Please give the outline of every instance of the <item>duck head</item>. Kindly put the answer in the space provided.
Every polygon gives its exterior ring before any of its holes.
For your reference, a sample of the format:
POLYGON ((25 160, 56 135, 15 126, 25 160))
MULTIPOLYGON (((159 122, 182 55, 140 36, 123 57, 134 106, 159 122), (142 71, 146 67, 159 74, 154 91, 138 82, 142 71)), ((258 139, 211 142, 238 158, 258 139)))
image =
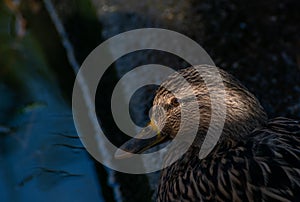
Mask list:
MULTIPOLYGON (((202 66, 201 71, 197 68, 192 67, 184 69, 168 77, 157 90, 150 115, 150 122, 145 128, 140 131, 136 137, 124 143, 117 151, 115 155, 116 158, 123 158, 130 157, 130 153, 141 153, 156 145, 160 144, 166 141, 174 139, 178 135, 179 129, 182 136, 181 141, 188 137, 196 128, 196 136, 194 140, 193 146, 201 147, 206 134, 211 122, 212 108, 209 90, 213 90, 217 96, 218 92, 222 90, 215 79, 210 70, 211 66, 202 66), (183 121, 187 124, 185 127, 181 127, 183 121), (205 77, 208 82, 203 80, 205 77), (182 115, 184 111, 185 116, 182 115)), ((225 92, 225 96, 220 98, 225 103, 226 109, 226 114, 224 126, 219 141, 238 141, 256 128, 265 124, 267 120, 267 116, 262 107, 254 95, 249 92, 241 83, 232 76, 221 69, 217 69, 221 76, 225 92)))

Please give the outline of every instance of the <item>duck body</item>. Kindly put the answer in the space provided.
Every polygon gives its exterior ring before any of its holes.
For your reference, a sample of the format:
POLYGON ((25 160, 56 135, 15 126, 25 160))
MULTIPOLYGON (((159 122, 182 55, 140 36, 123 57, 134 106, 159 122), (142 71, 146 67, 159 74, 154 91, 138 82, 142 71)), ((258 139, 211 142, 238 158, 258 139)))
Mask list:
MULTIPOLYGON (((154 110, 150 116, 150 123, 136 137, 152 137, 146 140, 133 138, 121 146, 121 150, 133 153, 140 153, 156 145, 168 140, 173 140, 176 146, 169 150, 165 156, 164 163, 157 194, 157 202, 188 201, 300 201, 300 121, 283 118, 269 120, 263 108, 253 94, 248 91, 239 81, 225 71, 218 68, 206 65, 200 65, 181 70, 177 73, 169 76, 157 90, 153 104, 159 110, 154 110), (204 157, 200 155, 208 130, 211 129, 213 135, 217 133, 215 125, 211 124, 212 115, 217 108, 212 107, 211 92, 214 92, 217 102, 226 104, 226 115, 221 134, 214 143, 210 142, 211 148, 204 157), (197 134, 188 145, 186 140, 190 139, 195 127, 197 134), (222 77, 223 86, 217 81, 216 72, 222 77), (182 121, 194 123, 185 127, 181 126, 182 121), (188 116, 182 116, 182 112, 187 108, 188 116), (197 103, 197 107, 192 109, 185 106, 194 106, 197 103), (225 92, 224 98, 218 96, 225 92), (192 94, 196 98, 191 100, 192 94), (190 85, 185 85, 186 80, 190 85), (188 148, 186 151, 181 148, 188 148)), ((218 123, 222 122, 224 116, 216 111, 218 123)), ((121 157, 126 155, 119 151, 117 156, 121 157)))
POLYGON ((233 144, 226 144, 225 141, 217 146, 205 159, 198 159, 199 147, 193 146, 176 162, 162 171, 158 193, 158 202, 181 201, 300 201, 300 122, 294 120, 283 118, 278 118, 269 121, 266 126, 255 130, 244 139, 233 144))

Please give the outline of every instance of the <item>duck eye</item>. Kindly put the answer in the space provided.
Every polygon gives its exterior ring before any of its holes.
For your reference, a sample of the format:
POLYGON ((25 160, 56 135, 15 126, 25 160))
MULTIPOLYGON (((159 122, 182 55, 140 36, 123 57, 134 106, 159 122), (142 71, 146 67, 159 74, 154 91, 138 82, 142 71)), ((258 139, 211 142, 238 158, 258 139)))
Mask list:
POLYGON ((174 107, 180 106, 178 105, 180 104, 177 98, 172 98, 170 104, 174 107))

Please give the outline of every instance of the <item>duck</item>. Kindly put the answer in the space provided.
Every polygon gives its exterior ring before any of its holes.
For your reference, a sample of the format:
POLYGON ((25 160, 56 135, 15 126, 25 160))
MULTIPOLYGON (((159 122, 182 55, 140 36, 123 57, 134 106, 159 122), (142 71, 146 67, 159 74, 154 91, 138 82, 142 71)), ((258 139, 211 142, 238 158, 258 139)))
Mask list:
POLYGON ((207 65, 200 65, 183 69, 169 76, 157 90, 153 102, 153 107, 157 106, 157 110, 153 110, 150 116, 150 123, 134 138, 130 139, 121 146, 116 155, 119 158, 128 158, 128 153, 134 153, 139 154, 165 142, 175 141, 182 121, 181 108, 188 105, 191 100, 186 98, 194 96, 198 106, 197 112, 184 117, 188 121, 198 120, 196 135, 183 154, 178 157, 181 146, 187 144, 184 140, 188 138, 192 132, 190 127, 183 129, 180 135, 184 137, 178 140, 175 147, 167 152, 164 162, 169 165, 163 167, 160 178, 157 193, 157 202, 192 201, 300 201, 300 121, 282 117, 269 119, 264 109, 255 96, 233 76, 220 68, 207 65), (225 94, 223 101, 226 107, 225 121, 220 135, 210 152, 205 156, 199 159, 199 153, 210 125, 212 116, 212 107, 209 89, 219 90, 220 86, 214 79, 210 79, 208 84, 203 78, 211 78, 210 69, 216 68, 222 80, 225 94), (189 83, 189 91, 181 82, 178 75, 189 83), (146 139, 139 139, 145 137, 150 134, 154 137, 146 139), (201 116, 197 119, 197 114, 201 116))

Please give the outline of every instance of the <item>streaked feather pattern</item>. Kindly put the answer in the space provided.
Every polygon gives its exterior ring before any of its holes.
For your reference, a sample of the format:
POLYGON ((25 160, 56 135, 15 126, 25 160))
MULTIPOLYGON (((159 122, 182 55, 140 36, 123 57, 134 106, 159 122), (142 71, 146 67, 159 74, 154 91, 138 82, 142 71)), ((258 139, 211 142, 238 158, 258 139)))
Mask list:
POLYGON ((194 146, 176 162, 162 171, 161 180, 158 193, 158 201, 164 202, 173 201, 300 201, 300 122, 294 120, 283 118, 277 118, 268 122, 266 126, 256 129, 249 135, 234 144, 221 143, 204 159, 200 160, 198 157, 199 148, 194 146))

